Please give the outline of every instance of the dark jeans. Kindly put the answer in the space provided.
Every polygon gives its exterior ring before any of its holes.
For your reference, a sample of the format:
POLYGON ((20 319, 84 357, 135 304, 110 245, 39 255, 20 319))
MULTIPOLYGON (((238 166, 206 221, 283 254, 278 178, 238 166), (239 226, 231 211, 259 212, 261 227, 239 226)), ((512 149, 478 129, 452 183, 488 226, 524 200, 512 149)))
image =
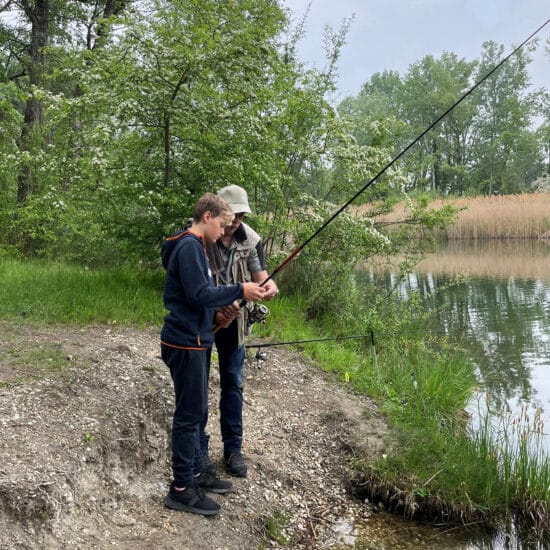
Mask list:
POLYGON ((175 405, 172 429, 172 464, 174 484, 179 487, 186 487, 195 484, 195 476, 203 471, 203 463, 199 437, 201 422, 207 412, 208 402, 208 364, 209 350, 182 350, 161 345, 161 355, 163 360, 169 368, 174 385, 175 395, 175 405))
MULTIPOLYGON (((242 378, 245 355, 245 346, 238 346, 237 322, 233 322, 228 328, 219 330, 215 335, 215 339, 219 362, 221 394, 220 399, 220 423, 222 439, 224 447, 224 456, 227 457, 232 453, 241 451, 243 432, 242 412, 243 402, 243 387, 242 378)), ((201 425, 201 447, 204 454, 208 453, 208 441, 209 437, 205 432, 208 416, 207 411, 201 425)))

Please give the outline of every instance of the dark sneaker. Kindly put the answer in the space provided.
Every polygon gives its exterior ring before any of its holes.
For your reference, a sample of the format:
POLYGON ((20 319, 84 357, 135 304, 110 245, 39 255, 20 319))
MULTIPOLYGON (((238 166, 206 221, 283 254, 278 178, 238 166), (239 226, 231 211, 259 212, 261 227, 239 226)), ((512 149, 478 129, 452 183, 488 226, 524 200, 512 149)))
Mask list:
POLYGON ((200 488, 206 491, 214 493, 222 494, 230 492, 232 489, 232 483, 229 481, 223 480, 217 477, 217 475, 205 470, 196 478, 197 484, 200 488))
POLYGON ((188 487, 182 491, 175 491, 172 482, 169 492, 164 501, 166 507, 177 510, 180 510, 196 514, 207 515, 216 515, 220 510, 219 504, 209 497, 205 495, 204 491, 196 485, 188 487))
POLYGON ((226 471, 231 475, 237 477, 243 477, 243 478, 247 476, 247 467, 244 462, 244 458, 240 452, 230 453, 230 455, 224 459, 226 471))
POLYGON ((216 468, 214 464, 211 460, 208 454, 207 454, 203 456, 203 459, 204 471, 208 472, 215 476, 217 476, 216 468))

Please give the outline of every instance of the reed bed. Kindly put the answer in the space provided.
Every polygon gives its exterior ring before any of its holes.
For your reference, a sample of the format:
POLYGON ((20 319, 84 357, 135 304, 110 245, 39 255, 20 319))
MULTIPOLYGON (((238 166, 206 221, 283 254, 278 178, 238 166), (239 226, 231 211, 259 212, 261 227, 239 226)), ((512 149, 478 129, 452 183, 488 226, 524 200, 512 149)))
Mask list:
POLYGON ((454 206, 465 209, 459 213, 457 221, 448 228, 447 237, 453 239, 534 239, 543 237, 550 229, 550 193, 526 194, 454 199, 448 201, 438 200, 434 206, 442 205, 449 202, 454 206))
MULTIPOLYGON (((484 196, 468 198, 438 199, 429 204, 431 208, 438 209, 448 204, 460 209, 456 222, 447 229, 447 238, 452 239, 527 239, 550 238, 550 193, 538 192, 540 193, 496 196, 484 196)), ((379 217, 376 221, 381 222, 393 222, 406 218, 407 214, 404 206, 400 205, 391 214, 379 217)), ((365 205, 356 209, 360 212, 368 212, 369 207, 365 205)))

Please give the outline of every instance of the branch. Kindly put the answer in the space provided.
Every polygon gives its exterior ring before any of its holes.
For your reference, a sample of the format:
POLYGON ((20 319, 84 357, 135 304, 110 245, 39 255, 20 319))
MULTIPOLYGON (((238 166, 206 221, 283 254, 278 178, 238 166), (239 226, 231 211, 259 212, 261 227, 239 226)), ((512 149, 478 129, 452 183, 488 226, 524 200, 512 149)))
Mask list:
POLYGON ((27 72, 24 70, 19 73, 12 75, 8 77, 8 80, 13 81, 21 77, 26 76, 27 72))

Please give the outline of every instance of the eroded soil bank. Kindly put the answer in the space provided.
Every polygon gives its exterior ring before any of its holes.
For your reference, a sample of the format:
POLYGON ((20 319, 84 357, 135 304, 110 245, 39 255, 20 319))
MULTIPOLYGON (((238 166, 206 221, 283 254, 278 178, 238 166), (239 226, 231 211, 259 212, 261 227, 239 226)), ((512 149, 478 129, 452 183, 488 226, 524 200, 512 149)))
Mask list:
MULTIPOLYGON (((102 326, 77 328, 47 327, 1 321, 0 335, 0 548, 146 548, 233 549, 286 546, 292 548, 319 548, 351 544, 354 538, 346 526, 369 520, 369 508, 348 493, 349 460, 353 453, 383 453, 385 427, 371 401, 352 396, 297 355, 278 347, 268 353, 265 363, 248 359, 245 372, 245 454, 250 472, 247 480, 234 479, 234 493, 214 496, 222 504, 222 513, 213 519, 172 511, 162 507, 170 476, 169 439, 172 405, 172 387, 168 372, 159 357, 158 336, 154 330, 119 329, 102 326)), ((212 457, 219 460, 222 452, 216 412, 219 390, 216 368, 212 371, 210 397, 210 425, 212 457)))

